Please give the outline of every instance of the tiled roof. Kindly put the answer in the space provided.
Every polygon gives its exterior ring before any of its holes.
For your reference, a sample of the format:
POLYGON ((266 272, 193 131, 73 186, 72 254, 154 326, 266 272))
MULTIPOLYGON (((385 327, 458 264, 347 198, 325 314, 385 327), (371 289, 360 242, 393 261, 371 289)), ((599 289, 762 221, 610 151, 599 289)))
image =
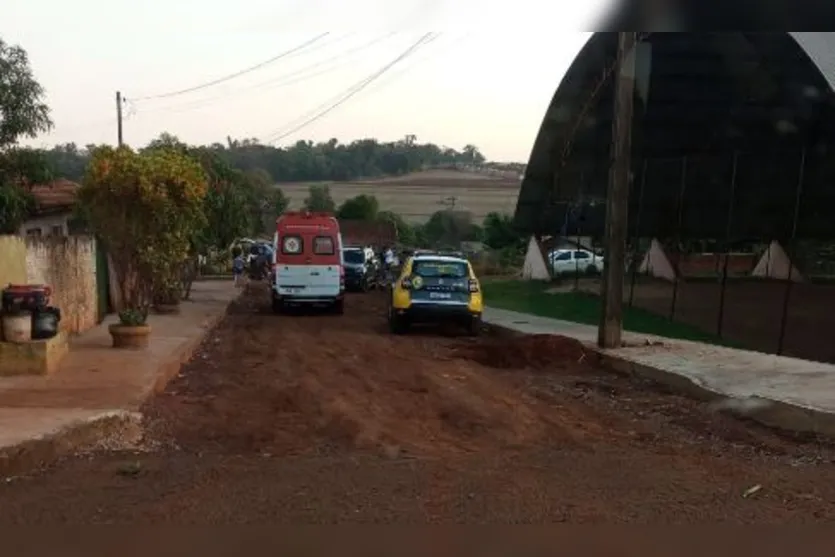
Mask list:
POLYGON ((342 236, 344 245, 365 245, 378 246, 396 243, 398 236, 396 228, 394 224, 390 222, 374 222, 351 220, 340 220, 340 229, 342 236))
POLYGON ((44 184, 31 186, 30 190, 35 200, 37 214, 71 211, 75 203, 77 192, 80 187, 77 183, 64 179, 58 179, 48 184, 44 184))

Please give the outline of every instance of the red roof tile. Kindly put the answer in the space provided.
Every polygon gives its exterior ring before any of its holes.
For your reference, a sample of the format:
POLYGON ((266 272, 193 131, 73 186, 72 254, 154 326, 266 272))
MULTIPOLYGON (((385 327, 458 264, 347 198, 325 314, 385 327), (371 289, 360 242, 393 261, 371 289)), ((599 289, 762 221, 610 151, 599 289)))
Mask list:
POLYGON ((71 210, 75 203, 77 192, 80 187, 77 183, 64 179, 58 179, 49 184, 33 185, 30 190, 35 200, 37 213, 67 211, 71 210))
POLYGON ((396 243, 398 237, 396 228, 394 224, 389 222, 373 222, 350 220, 340 220, 340 230, 345 245, 361 245, 380 246, 396 243))

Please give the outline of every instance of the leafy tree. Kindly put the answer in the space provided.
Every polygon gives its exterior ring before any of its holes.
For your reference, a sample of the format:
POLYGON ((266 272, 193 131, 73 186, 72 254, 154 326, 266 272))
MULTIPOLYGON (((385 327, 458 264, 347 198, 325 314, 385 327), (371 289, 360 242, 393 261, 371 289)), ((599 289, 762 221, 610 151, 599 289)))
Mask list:
POLYGON ((153 296, 161 287, 168 287, 177 280, 181 267, 189 258, 192 238, 206 225, 203 206, 207 191, 207 179, 201 165, 194 159, 174 149, 152 149, 140 154, 127 147, 102 147, 94 150, 78 198, 93 230, 101 238, 113 261, 123 304, 120 319, 124 325, 137 325, 145 323, 153 296))
POLYGON ((304 208, 309 211, 314 212, 325 212, 336 213, 336 206, 330 192, 330 188, 326 185, 312 185, 309 189, 308 197, 304 201, 304 208))
POLYGON ((345 201, 339 208, 337 212, 338 218, 348 220, 373 221, 377 219, 379 210, 379 203, 375 196, 362 194, 345 201))
POLYGON ((43 100, 44 90, 34 77, 26 51, 19 46, 12 46, 0 39, 0 151, 16 144, 20 137, 35 138, 40 133, 49 131, 52 127, 49 108, 43 100))
POLYGON ((463 149, 463 156, 466 162, 473 164, 481 164, 485 162, 485 158, 478 149, 477 147, 471 144, 467 144, 463 149))
POLYGON ((46 182, 50 178, 48 166, 38 150, 14 148, 21 137, 36 137, 39 133, 48 131, 52 126, 48 107, 43 100, 44 90, 34 77, 26 51, 18 46, 11 46, 0 39, 0 233, 15 233, 33 208, 33 200, 28 191, 28 185, 46 182))
POLYGON ((410 225, 399 215, 390 211, 381 211, 377 213, 377 220, 386 222, 390 222, 394 224, 399 242, 404 245, 409 246, 420 246, 416 232, 416 228, 410 225))
MULTIPOLYGON (((252 138, 240 140, 227 137, 226 142, 202 146, 220 155, 234 168, 247 172, 251 171, 269 177, 270 184, 285 182, 339 181, 394 175, 400 175, 432 167, 452 167, 462 164, 478 164, 484 158, 475 146, 469 145, 464 152, 449 148, 443 148, 431 143, 419 143, 414 135, 407 135, 402 140, 391 142, 380 142, 374 139, 363 139, 341 144, 335 138, 319 143, 300 141, 288 148, 278 148, 260 143, 252 138)), ((79 166, 83 167, 89 155, 88 149, 69 144, 56 147, 48 152, 59 175, 73 178, 78 172, 79 166)), ((151 144, 165 144, 173 138, 163 135, 151 144)))
MULTIPOLYGON (((243 173, 233 168, 220 156, 208 149, 197 149, 193 151, 207 176, 208 185, 203 203, 203 209, 206 219, 206 225, 195 238, 195 249, 203 254, 209 248, 224 250, 237 238, 250 235, 256 225, 253 217, 252 202, 252 194, 248 189, 243 173)), ((260 224, 260 215, 257 223, 260 224)))
POLYGON ((492 249, 501 249, 509 247, 519 247, 524 245, 525 237, 515 225, 512 217, 506 214, 502 214, 495 212, 491 212, 485 217, 483 225, 484 242, 492 249))
POLYGON ((424 240, 432 247, 445 247, 458 248, 463 241, 474 241, 479 239, 480 228, 472 222, 472 215, 468 212, 449 210, 435 212, 423 227, 424 240))
POLYGON ((267 195, 263 219, 263 232, 269 234, 274 233, 277 218, 286 211, 290 201, 281 189, 277 188, 273 188, 267 195))
POLYGON ((34 149, 11 147, 0 153, 0 233, 7 234, 16 234, 22 224, 35 207, 34 200, 30 192, 30 187, 34 185, 49 183, 54 177, 43 151, 34 149))
POLYGON ((245 171, 234 168, 218 149, 211 147, 194 147, 188 145, 172 134, 165 132, 145 146, 143 152, 160 149, 176 151, 196 158, 203 167, 209 181, 204 210, 208 223, 195 240, 195 251, 205 252, 208 248, 225 249, 237 238, 268 233, 273 227, 276 216, 275 209, 280 208, 282 212, 288 203, 282 192, 274 190, 272 177, 264 169, 256 168, 245 171))
POLYGON ((163 132, 155 139, 150 141, 147 146, 142 149, 142 151, 157 150, 159 149, 176 151, 186 155, 190 150, 189 145, 181 141, 177 136, 167 132, 163 132))

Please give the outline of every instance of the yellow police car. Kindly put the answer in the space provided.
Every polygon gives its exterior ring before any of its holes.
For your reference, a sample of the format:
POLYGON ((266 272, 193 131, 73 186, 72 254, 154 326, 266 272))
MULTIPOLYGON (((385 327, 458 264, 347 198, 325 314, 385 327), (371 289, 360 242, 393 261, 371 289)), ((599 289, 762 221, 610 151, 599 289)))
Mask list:
POLYGON ((453 322, 463 325, 472 336, 481 333, 482 323, 483 301, 480 284, 469 261, 465 257, 433 253, 419 252, 406 260, 397 279, 391 286, 388 319, 391 332, 397 334, 406 333, 412 324, 453 322))

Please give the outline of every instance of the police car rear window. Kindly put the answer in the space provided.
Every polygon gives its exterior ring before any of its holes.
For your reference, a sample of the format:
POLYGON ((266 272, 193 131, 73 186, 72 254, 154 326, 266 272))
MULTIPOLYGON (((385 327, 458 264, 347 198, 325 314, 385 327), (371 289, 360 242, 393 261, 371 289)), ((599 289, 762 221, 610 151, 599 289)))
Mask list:
POLYGON ((464 278, 468 276, 468 268, 465 262, 430 260, 420 260, 413 263, 412 273, 425 278, 435 277, 452 278, 464 278))

